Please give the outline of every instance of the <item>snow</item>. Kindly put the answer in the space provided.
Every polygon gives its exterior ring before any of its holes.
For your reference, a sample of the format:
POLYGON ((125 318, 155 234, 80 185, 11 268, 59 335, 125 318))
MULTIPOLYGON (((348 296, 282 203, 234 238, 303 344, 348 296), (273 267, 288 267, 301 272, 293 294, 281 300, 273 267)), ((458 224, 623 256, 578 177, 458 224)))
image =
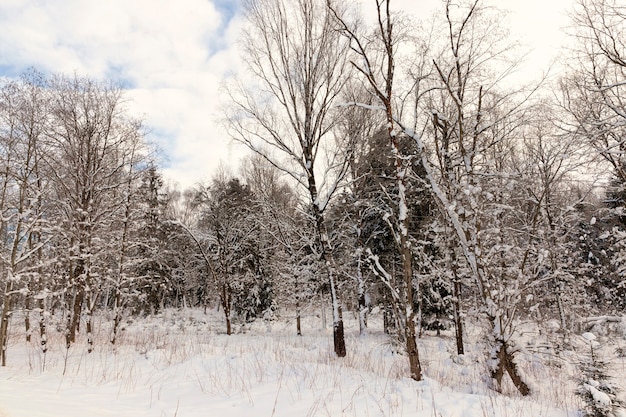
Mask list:
MULTIPOLYGON (((624 408, 620 408, 618 409, 613 411, 615 417, 626 417, 626 410, 622 409, 624 408)), ((1 413, 0 416, 1 417, 1 413)))
POLYGON ((609 396, 605 393, 601 391, 600 391, 593 386, 588 384, 584 384, 584 387, 589 391, 593 398, 596 403, 603 406, 610 406, 611 404, 611 400, 609 396))
POLYGON ((596 337, 593 333, 589 332, 586 332, 581 335, 586 341, 590 342, 596 339, 596 337))
MULTIPOLYGON (((484 370, 480 362, 481 346, 470 346, 462 359, 450 354, 454 341, 452 334, 442 338, 427 335, 419 340, 419 348, 427 378, 419 383, 408 378, 408 364, 382 332, 382 314, 371 313, 368 321, 370 326, 366 335, 359 336, 358 319, 346 313, 345 319, 348 353, 347 357, 339 359, 332 354, 332 332, 321 328, 321 318, 312 315, 303 319, 303 337, 296 336, 293 316, 272 322, 261 321, 238 328, 238 334, 227 336, 223 332, 220 312, 211 310, 207 316, 198 310, 168 310, 159 316, 125 321, 116 348, 107 343, 110 318, 96 317, 94 336, 96 340, 95 351, 88 355, 86 341, 81 339, 68 351, 64 350, 63 334, 53 331, 49 336, 49 353, 44 357, 36 342, 29 344, 23 342, 19 319, 13 319, 7 368, 0 368, 0 416, 20 417, 57 416, 71 417, 128 416, 290 416, 421 416, 462 417, 502 416, 563 417, 576 415, 575 406, 568 398, 549 403, 550 388, 532 398, 499 395, 488 389, 482 377, 484 370)), ((563 385, 553 378, 542 375, 547 369, 534 366, 532 373, 547 387, 563 385)))
POLYGON ((336 107, 347 107, 354 106, 369 110, 384 111, 386 110, 385 106, 379 105, 372 105, 364 103, 356 102, 343 102, 345 103, 340 103, 336 104, 336 107))

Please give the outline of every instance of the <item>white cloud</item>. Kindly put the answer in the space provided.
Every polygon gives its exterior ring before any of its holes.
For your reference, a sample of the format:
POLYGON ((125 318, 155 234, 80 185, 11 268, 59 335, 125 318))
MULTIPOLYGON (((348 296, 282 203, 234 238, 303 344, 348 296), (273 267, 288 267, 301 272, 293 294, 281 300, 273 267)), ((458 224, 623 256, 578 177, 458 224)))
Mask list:
POLYGON ((77 73, 98 78, 118 77, 131 87, 128 94, 133 111, 145 120, 148 130, 164 152, 166 160, 165 173, 169 180, 188 186, 204 177, 209 177, 221 159, 228 159, 228 138, 214 122, 214 115, 219 113, 219 87, 224 75, 238 65, 236 48, 229 48, 236 37, 237 19, 227 22, 212 2, 204 0, 63 0, 49 1, 14 0, 3 5, 4 12, 0 20, 0 69, 16 74, 31 66, 52 73, 77 73))
MULTIPOLYGON (((235 43, 242 24, 238 15, 226 22, 214 0, 3 0, 0 19, 0 75, 19 73, 30 66, 54 73, 77 73, 99 78, 118 77, 130 86, 129 97, 133 100, 132 109, 141 116, 164 152, 168 162, 164 171, 168 178, 185 187, 210 176, 221 160, 235 165, 244 148, 230 144, 225 132, 215 121, 220 115, 219 99, 221 82, 227 74, 240 67, 239 51, 235 43)), ((494 1, 502 7, 511 9, 512 33, 536 49, 533 68, 543 65, 559 43, 563 10, 572 0, 530 0, 526 3, 515 0, 494 1)), ((393 8, 405 10, 420 18, 427 19, 436 7, 441 7, 439 0, 397 0, 393 8)), ((371 2, 365 1, 361 9, 367 14, 373 13, 371 2)))

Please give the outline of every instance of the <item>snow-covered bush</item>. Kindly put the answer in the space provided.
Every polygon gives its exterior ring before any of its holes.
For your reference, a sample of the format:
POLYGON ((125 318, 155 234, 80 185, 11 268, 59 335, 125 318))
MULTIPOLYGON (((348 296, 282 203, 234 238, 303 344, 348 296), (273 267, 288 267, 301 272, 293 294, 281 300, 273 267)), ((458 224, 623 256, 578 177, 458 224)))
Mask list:
POLYGON ((581 397, 584 402, 584 407, 581 411, 583 417, 626 417, 626 404, 618 399, 616 387, 610 382, 610 378, 607 372, 608 366, 608 361, 604 360, 599 357, 599 352, 600 344, 593 333, 588 332, 581 335, 590 350, 585 353, 579 364, 581 375, 576 393, 581 397))

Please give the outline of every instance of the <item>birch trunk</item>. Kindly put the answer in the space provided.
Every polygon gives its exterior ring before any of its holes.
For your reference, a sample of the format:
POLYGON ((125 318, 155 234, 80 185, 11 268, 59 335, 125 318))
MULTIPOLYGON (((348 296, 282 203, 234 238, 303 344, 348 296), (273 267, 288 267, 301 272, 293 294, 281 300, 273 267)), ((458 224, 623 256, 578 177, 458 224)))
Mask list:
POLYGON ((333 17, 322 0, 255 0, 247 3, 246 15, 251 26, 245 40, 248 68, 274 100, 267 100, 267 96, 260 96, 257 90, 238 89, 237 94, 231 94, 235 109, 230 120, 231 135, 291 177, 308 192, 311 221, 315 231, 320 260, 328 281, 332 307, 334 351, 338 357, 346 356, 346 350, 341 305, 337 288, 337 269, 324 219, 324 211, 330 198, 336 191, 346 172, 348 151, 335 142, 341 138, 331 133, 340 113, 334 105, 347 80, 346 55, 349 45, 336 30, 333 17), (327 166, 316 165, 318 152, 328 152, 327 166), (320 191, 320 184, 326 186, 320 191))
MULTIPOLYGON (((339 357, 346 357, 346 350, 342 312, 340 303, 337 292, 336 275, 336 269, 334 257, 332 253, 332 248, 324 218, 319 206, 319 197, 315 177, 313 173, 313 162, 310 158, 307 163, 308 169, 308 186, 311 202, 312 213, 319 241, 320 258, 324 265, 326 270, 331 298, 331 302, 333 310, 333 337, 335 354, 339 357)), ((305 155, 312 155, 312 151, 308 152, 305 151, 305 155)))
POLYGON ((12 278, 9 274, 7 281, 4 294, 2 313, 0 317, 0 356, 1 366, 6 366, 6 358, 8 343, 8 332, 10 315, 11 311, 13 283, 12 278))

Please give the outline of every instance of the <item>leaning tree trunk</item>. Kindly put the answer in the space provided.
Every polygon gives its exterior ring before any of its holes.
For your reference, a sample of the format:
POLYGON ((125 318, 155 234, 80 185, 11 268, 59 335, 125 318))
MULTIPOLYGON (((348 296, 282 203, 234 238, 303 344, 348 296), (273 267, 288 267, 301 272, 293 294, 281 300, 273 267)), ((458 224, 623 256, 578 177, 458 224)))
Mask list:
POLYGON ((494 382, 496 391, 502 392, 502 380, 505 374, 508 373, 511 380, 520 393, 524 396, 530 395, 530 388, 524 381, 518 370, 517 365, 514 359, 514 352, 508 342, 504 339, 497 339, 493 357, 491 358, 494 365, 491 372, 491 376, 494 382))

